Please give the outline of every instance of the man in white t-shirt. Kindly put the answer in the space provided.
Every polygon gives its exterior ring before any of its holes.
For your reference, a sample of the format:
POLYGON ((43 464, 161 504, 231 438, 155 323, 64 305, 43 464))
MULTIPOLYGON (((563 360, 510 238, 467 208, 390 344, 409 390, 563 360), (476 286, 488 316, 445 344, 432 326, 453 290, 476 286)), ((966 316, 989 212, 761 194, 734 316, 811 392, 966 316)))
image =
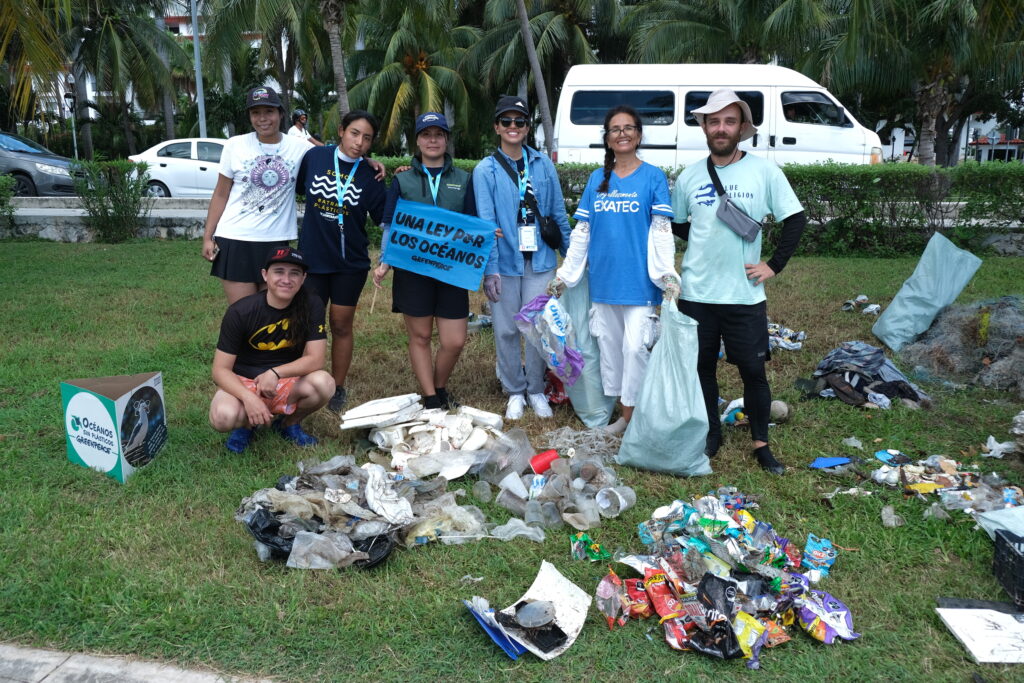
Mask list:
POLYGON ((749 419, 754 456, 762 468, 773 474, 783 474, 785 467, 775 459, 767 443, 771 393, 764 366, 769 357, 766 300, 763 283, 780 272, 795 251, 806 222, 804 210, 780 168, 760 157, 740 150, 738 144, 756 134, 749 106, 731 90, 723 89, 711 93, 706 106, 692 110, 704 132, 710 152, 709 160, 688 166, 679 176, 673 191, 674 232, 688 242, 682 264, 680 310, 698 322, 698 371, 709 420, 706 454, 713 458, 722 442, 721 422, 718 416, 718 386, 716 372, 720 345, 724 342, 727 361, 737 366, 744 386, 744 411, 749 419), (761 231, 743 237, 720 216, 724 200, 720 189, 736 207, 754 221, 762 222, 768 214, 783 222, 782 234, 771 258, 766 262, 761 259, 761 231))
POLYGON ((324 143, 320 141, 309 133, 306 128, 308 118, 304 110, 300 109, 296 109, 292 115, 292 125, 288 131, 288 135, 300 138, 316 146, 323 146, 324 143))

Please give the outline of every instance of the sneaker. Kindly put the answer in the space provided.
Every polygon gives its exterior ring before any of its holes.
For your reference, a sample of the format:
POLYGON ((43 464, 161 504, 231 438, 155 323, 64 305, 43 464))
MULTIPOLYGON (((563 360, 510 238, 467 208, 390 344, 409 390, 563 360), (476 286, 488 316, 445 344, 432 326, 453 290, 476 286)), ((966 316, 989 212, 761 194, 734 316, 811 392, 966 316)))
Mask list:
POLYGON ((299 447, 310 447, 318 444, 318 439, 303 430, 300 423, 284 426, 282 420, 278 420, 273 423, 273 429, 284 439, 299 447))
POLYGON ((449 410, 456 410, 462 405, 454 397, 450 395, 445 387, 438 387, 436 390, 438 398, 441 400, 442 406, 449 410))
POLYGON ((233 430, 226 441, 225 446, 229 451, 241 454, 249 445, 253 438, 255 430, 250 428, 241 427, 233 430))
POLYGON ((721 432, 709 432, 706 438, 704 453, 709 459, 716 457, 722 442, 722 436, 721 432))
POLYGON ((509 398, 505 415, 505 419, 510 420, 517 420, 522 418, 525 409, 526 401, 525 397, 521 394, 509 395, 509 398))
POLYGON ((531 407, 538 417, 543 418, 550 418, 554 416, 547 397, 542 393, 538 393, 536 394, 529 394, 527 398, 531 407))
POLYGON ((328 403, 327 407, 330 412, 340 413, 345 405, 347 400, 347 390, 343 387, 337 387, 334 394, 328 403))
POLYGON ((771 452, 769 447, 765 445, 754 450, 754 455, 761 467, 768 472, 775 475, 782 475, 785 471, 784 465, 777 461, 771 452))
POLYGON ((439 393, 435 395, 424 396, 423 401, 424 408, 428 410, 446 408, 439 393))

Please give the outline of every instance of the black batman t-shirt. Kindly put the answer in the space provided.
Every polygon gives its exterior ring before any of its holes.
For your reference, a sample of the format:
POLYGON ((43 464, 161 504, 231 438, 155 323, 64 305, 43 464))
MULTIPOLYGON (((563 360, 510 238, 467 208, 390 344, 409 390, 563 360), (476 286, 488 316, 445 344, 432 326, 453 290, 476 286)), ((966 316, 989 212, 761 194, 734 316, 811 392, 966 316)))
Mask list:
MULTIPOLYGON (((289 339, 288 331, 291 324, 291 306, 285 309, 276 309, 267 303, 266 292, 262 291, 239 300, 229 307, 222 321, 217 349, 236 356, 233 372, 251 380, 270 368, 289 363, 301 357, 304 351, 304 344, 296 345, 289 339)), ((317 296, 307 289, 310 302, 310 314, 309 327, 305 338, 307 342, 326 338, 324 306, 317 296)))

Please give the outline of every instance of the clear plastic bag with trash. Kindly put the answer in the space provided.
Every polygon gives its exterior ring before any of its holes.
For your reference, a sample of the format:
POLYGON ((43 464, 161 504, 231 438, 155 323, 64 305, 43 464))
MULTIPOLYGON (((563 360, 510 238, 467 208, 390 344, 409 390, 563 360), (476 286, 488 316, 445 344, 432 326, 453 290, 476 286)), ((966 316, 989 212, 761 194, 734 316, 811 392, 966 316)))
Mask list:
POLYGON ((550 369, 568 387, 576 382, 584 366, 584 360, 576 344, 573 321, 558 300, 546 295, 540 295, 526 304, 514 317, 517 327, 527 341, 539 351, 550 369))

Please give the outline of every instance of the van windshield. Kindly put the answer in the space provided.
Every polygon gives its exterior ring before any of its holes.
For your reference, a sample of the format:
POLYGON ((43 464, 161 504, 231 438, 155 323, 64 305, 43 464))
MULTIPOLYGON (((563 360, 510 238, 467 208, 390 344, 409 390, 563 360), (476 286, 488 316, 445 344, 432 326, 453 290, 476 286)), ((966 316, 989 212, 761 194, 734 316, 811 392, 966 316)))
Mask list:
MULTIPOLYGON (((739 98, 749 105, 754 125, 759 126, 763 123, 764 101, 764 94, 760 91, 736 91, 739 98)), ((705 105, 712 91, 691 91, 686 94, 685 103, 685 123, 689 126, 695 126, 699 125, 692 111, 705 105)))
POLYGON ((784 92, 780 95, 785 119, 790 122, 843 127, 852 127, 852 124, 842 109, 821 92, 784 92))
POLYGON ((570 119, 574 125, 603 125, 605 115, 609 109, 621 105, 627 105, 637 110, 645 126, 671 125, 674 121, 675 105, 675 96, 672 91, 616 90, 605 90, 601 91, 578 91, 574 93, 571 104, 570 119))

